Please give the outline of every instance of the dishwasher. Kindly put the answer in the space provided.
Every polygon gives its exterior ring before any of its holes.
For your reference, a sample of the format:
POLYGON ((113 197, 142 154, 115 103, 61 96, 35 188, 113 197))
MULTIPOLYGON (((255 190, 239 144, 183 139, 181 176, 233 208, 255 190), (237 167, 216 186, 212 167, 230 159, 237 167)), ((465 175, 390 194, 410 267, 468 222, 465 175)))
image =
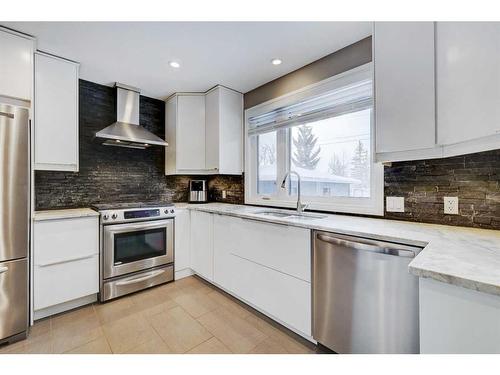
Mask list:
POLYGON ((319 343, 338 353, 419 353, 419 296, 418 277, 411 275, 408 270, 408 265, 423 248, 395 243, 320 231, 313 231, 313 283, 312 287, 313 337, 319 343))

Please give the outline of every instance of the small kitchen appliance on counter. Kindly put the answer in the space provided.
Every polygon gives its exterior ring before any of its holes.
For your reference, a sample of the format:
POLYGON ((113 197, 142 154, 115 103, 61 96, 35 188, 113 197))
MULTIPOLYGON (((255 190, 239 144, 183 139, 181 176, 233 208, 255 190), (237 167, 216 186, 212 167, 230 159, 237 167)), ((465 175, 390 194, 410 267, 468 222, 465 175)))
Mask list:
POLYGON ((172 204, 152 203, 129 203, 125 204, 108 204, 93 205, 100 214, 100 301, 102 302, 157 285, 172 281, 174 277, 174 225, 175 209, 172 204))
POLYGON ((208 200, 208 195, 206 185, 206 180, 192 180, 191 179, 190 184, 189 203, 206 203, 208 200))

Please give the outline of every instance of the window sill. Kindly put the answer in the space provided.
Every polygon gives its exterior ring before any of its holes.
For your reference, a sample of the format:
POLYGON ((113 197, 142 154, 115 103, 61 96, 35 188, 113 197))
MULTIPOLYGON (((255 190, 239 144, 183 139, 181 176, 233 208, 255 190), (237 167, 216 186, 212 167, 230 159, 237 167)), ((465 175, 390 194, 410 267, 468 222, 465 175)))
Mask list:
MULTIPOLYGON (((308 204, 307 211, 319 211, 331 213, 340 213, 364 215, 383 216, 384 212, 383 199, 381 199, 381 202, 373 206, 357 204, 353 204, 353 202, 337 202, 333 203, 313 202, 310 203, 307 199, 302 199, 302 203, 308 204)), ((281 208, 290 208, 295 209, 297 201, 295 200, 289 200, 267 199, 245 197, 245 204, 281 208)))

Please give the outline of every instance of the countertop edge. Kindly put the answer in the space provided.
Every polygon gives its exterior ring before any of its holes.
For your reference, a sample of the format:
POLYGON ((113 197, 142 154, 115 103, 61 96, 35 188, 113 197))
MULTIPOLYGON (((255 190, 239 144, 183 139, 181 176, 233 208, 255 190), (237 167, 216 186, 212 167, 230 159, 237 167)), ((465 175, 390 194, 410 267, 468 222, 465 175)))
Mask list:
POLYGON ((99 213, 90 208, 78 208, 74 209, 67 209, 47 210, 33 211, 33 219, 36 223, 36 221, 42 221, 53 220, 74 218, 89 217, 98 217, 99 213))
POLYGON ((486 283, 479 281, 466 278, 459 276, 449 274, 427 269, 412 266, 410 262, 409 269, 410 273, 415 276, 422 278, 427 278, 431 279, 448 284, 492 295, 500 296, 500 286, 495 285, 486 283))

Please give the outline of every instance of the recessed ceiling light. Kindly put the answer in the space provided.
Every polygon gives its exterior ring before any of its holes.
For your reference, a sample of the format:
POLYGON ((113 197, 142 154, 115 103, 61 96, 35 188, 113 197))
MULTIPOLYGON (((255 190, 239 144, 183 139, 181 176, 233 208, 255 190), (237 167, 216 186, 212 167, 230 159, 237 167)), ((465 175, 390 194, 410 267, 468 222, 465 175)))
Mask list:
POLYGON ((180 63, 176 61, 170 61, 169 63, 170 67, 175 68, 180 68, 180 63))
POLYGON ((275 58, 271 60, 271 63, 274 65, 280 65, 282 62, 282 60, 278 58, 275 58))

